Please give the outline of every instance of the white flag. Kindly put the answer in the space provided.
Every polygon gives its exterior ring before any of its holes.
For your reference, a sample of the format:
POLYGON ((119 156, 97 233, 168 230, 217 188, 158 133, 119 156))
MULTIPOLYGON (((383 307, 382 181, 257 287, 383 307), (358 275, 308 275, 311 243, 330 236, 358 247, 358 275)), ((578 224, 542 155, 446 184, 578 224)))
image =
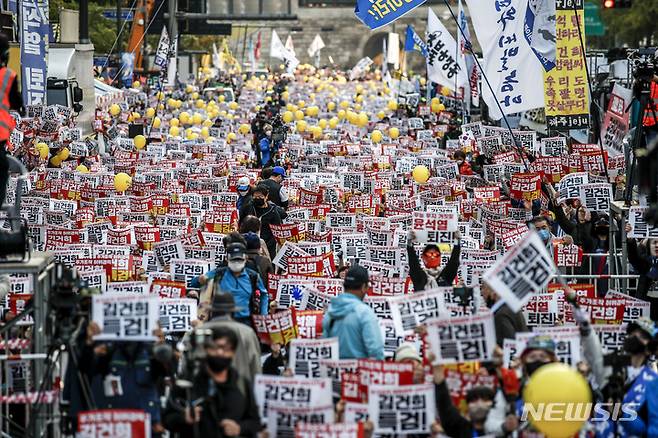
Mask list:
POLYGON ((299 63, 295 55, 286 48, 280 39, 278 35, 273 28, 272 33, 270 51, 270 56, 274 58, 280 59, 284 61, 286 65, 286 70, 290 73, 294 70, 299 63))
POLYGON ((319 51, 325 47, 325 44, 319 34, 316 34, 316 36, 307 50, 309 57, 313 57, 319 51))
POLYGON ((457 45, 456 41, 434 13, 431 8, 428 8, 428 18, 426 42, 428 55, 427 58, 427 66, 428 78, 434 82, 454 90, 455 86, 460 87, 465 86, 468 80, 465 65, 463 61, 463 57, 458 56, 457 45))
POLYGON ((293 41, 291 35, 288 35, 285 45, 285 47, 292 55, 296 57, 296 53, 294 47, 293 41))
POLYGON ((394 69, 397 70, 399 67, 400 60, 399 39, 399 34, 395 33, 388 33, 388 50, 386 62, 394 65, 394 69))
POLYGON ((177 40, 175 39, 171 41, 169 53, 169 65, 167 71, 167 83, 170 85, 175 85, 177 73, 177 40))
POLYGON ((516 113, 544 106, 544 88, 538 85, 538 80, 543 78, 544 69, 530 46, 524 38, 524 20, 528 2, 521 0, 510 0, 501 7, 501 3, 484 0, 466 0, 475 32, 483 51, 483 74, 486 75, 493 89, 493 95, 488 86, 482 86, 482 95, 489 108, 489 115, 496 120, 503 116, 498 108, 499 103, 505 115, 516 113))
POLYGON ((213 41, 213 47, 212 62, 214 67, 218 69, 220 69, 220 55, 217 48, 216 44, 213 41))
POLYGON ((517 312, 535 294, 543 290, 550 281, 556 271, 552 255, 548 253, 546 247, 540 238, 537 232, 531 231, 508 252, 498 259, 494 265, 485 272, 482 278, 501 298, 513 312, 517 312))
POLYGON ((165 26, 163 26, 161 35, 155 57, 154 64, 161 68, 165 68, 169 56, 170 42, 167 30, 165 26))

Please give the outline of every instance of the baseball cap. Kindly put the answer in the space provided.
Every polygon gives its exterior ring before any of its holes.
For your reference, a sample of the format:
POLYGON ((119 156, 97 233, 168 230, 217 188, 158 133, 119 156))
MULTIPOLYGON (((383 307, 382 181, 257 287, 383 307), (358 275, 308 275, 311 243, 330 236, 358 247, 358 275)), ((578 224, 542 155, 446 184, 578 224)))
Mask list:
POLYGON ((555 351, 556 347, 554 342, 551 337, 544 335, 538 335, 529 339, 524 350, 521 355, 521 359, 527 354, 534 350, 543 350, 552 355, 555 356, 555 351))
POLYGON ((407 342, 403 342, 397 349, 395 353, 395 361, 400 362, 407 359, 416 360, 414 361, 422 362, 422 359, 418 353, 415 346, 411 343, 407 342))
POLYGON ((249 189, 250 184, 250 180, 248 176, 243 176, 238 179, 237 185, 237 189, 241 191, 245 191, 249 189))
POLYGON ((368 270, 358 265, 354 265, 348 270, 344 279, 344 287, 350 289, 356 289, 361 287, 369 282, 368 270))
POLYGON ((248 232, 243 234, 243 236, 247 242, 246 246, 247 250, 255 250, 260 249, 261 245, 260 238, 256 233, 252 232, 248 232))
POLYGON ((645 332, 651 339, 657 334, 657 330, 655 325, 653 321, 647 317, 641 317, 636 320, 628 323, 626 330, 626 333, 629 334, 635 330, 641 330, 645 332))
POLYGON ((238 260, 244 260, 245 258, 246 248, 244 244, 237 242, 239 243, 232 243, 228 246, 226 250, 227 256, 227 261, 238 260))
POLYGON ((272 170, 272 174, 275 175, 279 175, 283 177, 287 176, 286 175, 285 169, 281 166, 275 166, 272 170))

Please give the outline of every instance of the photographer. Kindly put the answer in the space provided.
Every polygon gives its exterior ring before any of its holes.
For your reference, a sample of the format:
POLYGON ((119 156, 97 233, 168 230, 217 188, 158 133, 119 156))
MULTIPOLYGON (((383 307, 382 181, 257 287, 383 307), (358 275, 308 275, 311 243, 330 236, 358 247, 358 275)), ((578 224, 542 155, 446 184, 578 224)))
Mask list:
POLYGON ((211 336, 203 345, 205 357, 199 371, 192 378, 192 387, 189 392, 179 386, 174 388, 167 402, 163 417, 163 422, 166 428, 178 436, 193 437, 254 437, 262 429, 257 406, 249 381, 239 375, 231 365, 238 345, 238 339, 234 332, 226 327, 217 327, 212 329, 211 336))

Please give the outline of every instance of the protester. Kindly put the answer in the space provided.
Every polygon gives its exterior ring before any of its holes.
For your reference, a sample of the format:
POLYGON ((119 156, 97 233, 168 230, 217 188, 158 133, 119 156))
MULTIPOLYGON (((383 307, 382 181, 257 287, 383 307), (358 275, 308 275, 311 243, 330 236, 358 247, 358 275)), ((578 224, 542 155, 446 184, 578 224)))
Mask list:
POLYGON ((201 329, 208 329, 213 330, 217 328, 227 328, 235 333, 237 340, 237 344, 232 365, 239 375, 251 381, 253 381, 256 374, 261 373, 260 348, 259 341, 252 329, 246 325, 238 322, 233 319, 232 315, 241 310, 235 304, 235 300, 233 295, 229 293, 216 293, 213 297, 210 320, 199 327, 201 329))
POLYGON ((416 291, 451 285, 457 274, 459 264, 460 250, 460 244, 459 235, 456 236, 457 240, 453 247, 449 260, 443 268, 440 267, 441 263, 441 253, 439 247, 434 244, 429 244, 424 247, 422 254, 422 259, 424 267, 421 267, 414 245, 416 238, 412 230, 408 233, 407 248, 407 252, 409 267, 409 275, 416 291))
POLYGON ((289 197, 286 189, 281 185, 286 175, 285 169, 279 165, 272 168, 272 174, 267 179, 263 179, 262 184, 268 188, 268 200, 280 207, 287 210, 289 203, 289 197))
POLYGON ((346 292, 332 299, 322 323, 324 338, 337 337, 339 341, 340 359, 354 359, 365 358, 384 359, 384 347, 378 320, 370 307, 362 302, 369 288, 369 275, 366 269, 358 265, 350 268, 347 272, 343 284, 346 292))
POLYGON ((260 242, 260 255, 264 256, 271 260, 272 256, 270 255, 265 242, 261 237, 260 239, 261 222, 256 216, 248 215, 241 222, 239 228, 239 232, 244 235, 250 232, 258 235, 260 242))
POLYGON ((251 186, 250 181, 248 177, 241 177, 238 181, 237 189, 239 196, 236 202, 236 208, 239 212, 243 206, 247 206, 252 203, 251 194, 251 186))
POLYGON ((492 308, 497 307, 494 312, 494 321, 496 333, 496 342, 501 348, 505 339, 515 339, 517 333, 527 332, 528 330, 523 312, 513 312, 486 283, 481 286, 481 293, 487 307, 492 308))
POLYGON ((276 240, 271 230, 270 225, 280 225, 287 216, 286 211, 269 200, 269 188, 265 184, 261 183, 252 191, 253 204, 251 207, 247 206, 240 212, 240 217, 243 218, 249 215, 256 216, 261 222, 260 236, 266 243, 269 254, 276 254, 276 240))
POLYGON ((203 436, 240 436, 255 436, 261 429, 260 419, 255 399, 249 382, 232 367, 239 341, 235 333, 227 327, 217 327, 212 329, 212 338, 203 346, 206 356, 205 363, 198 375, 193 376, 191 391, 176 385, 168 399, 163 415, 163 422, 167 429, 179 436, 194 436, 195 429, 203 436))

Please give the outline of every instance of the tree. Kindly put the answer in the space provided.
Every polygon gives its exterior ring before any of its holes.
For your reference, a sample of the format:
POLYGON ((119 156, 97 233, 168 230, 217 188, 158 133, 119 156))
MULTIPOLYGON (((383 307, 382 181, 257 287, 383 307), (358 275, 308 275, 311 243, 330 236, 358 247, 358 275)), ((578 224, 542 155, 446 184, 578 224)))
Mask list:
POLYGON ((613 44, 618 45, 628 44, 631 48, 646 44, 651 45, 658 32, 656 25, 658 21, 658 0, 635 0, 630 9, 602 9, 602 17, 608 28, 607 34, 616 36, 613 44))

